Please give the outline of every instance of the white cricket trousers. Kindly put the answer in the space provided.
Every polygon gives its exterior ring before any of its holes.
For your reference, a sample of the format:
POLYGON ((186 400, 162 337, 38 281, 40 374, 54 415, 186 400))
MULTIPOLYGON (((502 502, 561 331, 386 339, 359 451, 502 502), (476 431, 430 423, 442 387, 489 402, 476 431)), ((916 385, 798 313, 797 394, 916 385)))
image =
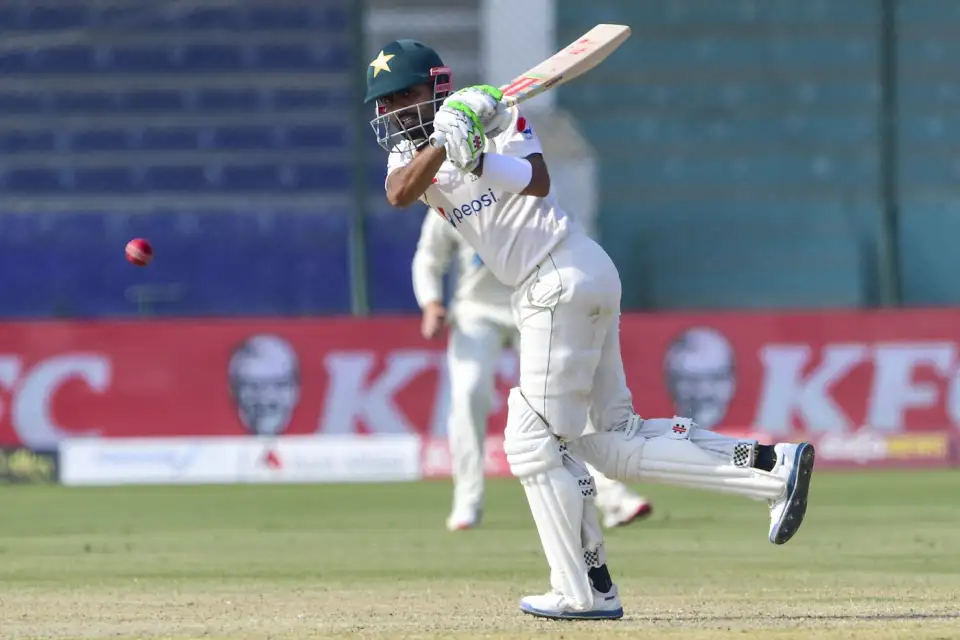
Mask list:
POLYGON ((450 390, 450 407, 448 421, 448 439, 451 455, 454 490, 454 503, 456 507, 477 510, 482 507, 484 491, 484 447, 488 420, 495 391, 496 375, 505 344, 516 343, 516 330, 486 318, 462 318, 458 316, 452 329, 447 349, 447 361, 450 390))
POLYGON ((632 398, 626 382, 620 349, 619 328, 621 285, 619 274, 611 258, 596 242, 581 232, 575 231, 559 244, 513 295, 512 304, 520 334, 519 361, 520 374, 519 387, 530 405, 547 424, 554 435, 570 440, 582 436, 589 422, 597 432, 608 431, 626 423, 633 415, 632 398))
MULTIPOLYGON (((491 318, 457 313, 447 346, 447 361, 450 395, 447 429, 454 489, 453 504, 455 509, 478 511, 483 507, 485 484, 484 466, 485 452, 485 438, 495 390, 495 384, 503 349, 508 345, 519 346, 517 330, 491 318)), ((597 484, 597 506, 603 510, 616 509, 623 500, 636 496, 625 484, 606 477, 591 466, 587 465, 597 484)))

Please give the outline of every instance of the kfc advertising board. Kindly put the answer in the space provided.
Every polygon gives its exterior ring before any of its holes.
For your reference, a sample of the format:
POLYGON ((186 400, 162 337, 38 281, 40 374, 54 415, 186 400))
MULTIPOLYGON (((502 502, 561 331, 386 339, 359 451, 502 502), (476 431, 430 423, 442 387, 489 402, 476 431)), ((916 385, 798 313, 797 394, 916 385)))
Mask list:
MULTIPOLYGON (((420 337, 417 317, 370 319, 226 320, 0 324, 0 446, 52 451, 66 437, 142 437, 345 434, 410 434, 441 439, 445 429, 447 383, 442 342, 426 342, 420 337)), ((948 457, 949 439, 960 432, 960 311, 893 311, 792 314, 625 315, 621 326, 624 361, 637 411, 649 416, 689 415, 706 427, 756 432, 767 440, 823 439, 840 460, 860 464, 899 450, 904 460, 930 461, 948 457)), ((498 393, 489 433, 503 432, 505 393, 517 376, 516 356, 505 352, 498 375, 498 393)))

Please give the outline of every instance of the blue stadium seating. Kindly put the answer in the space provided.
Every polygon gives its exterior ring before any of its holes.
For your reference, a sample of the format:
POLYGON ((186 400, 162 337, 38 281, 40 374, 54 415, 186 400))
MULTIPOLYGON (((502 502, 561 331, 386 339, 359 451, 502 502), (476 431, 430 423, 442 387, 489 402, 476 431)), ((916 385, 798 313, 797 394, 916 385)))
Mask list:
POLYGON ((159 210, 145 215, 126 215, 118 213, 0 214, 0 267, 7 276, 0 312, 5 317, 80 316, 134 316, 142 311, 131 297, 137 289, 176 288, 175 298, 148 305, 147 313, 162 316, 254 315, 304 315, 318 313, 346 313, 350 303, 349 240, 349 214, 344 212, 268 211, 258 214, 209 211, 198 214, 159 210), (137 269, 127 263, 122 250, 130 238, 140 236, 152 239, 157 256, 149 268, 137 269), (41 247, 44 259, 36 259, 41 247))
POLYGON ((421 205, 414 205, 405 210, 376 207, 366 218, 366 228, 368 259, 367 263, 370 303, 372 308, 385 312, 402 312, 417 308, 412 289, 410 268, 426 209, 421 205))
MULTIPOLYGON (((358 5, 350 0, 196 0, 190 3, 13 0, 0 4, 0 195, 0 267, 17 276, 0 308, 0 317, 132 315, 139 311, 127 296, 130 286, 175 284, 179 295, 149 311, 168 315, 346 313, 350 307, 349 236, 362 212, 370 301, 374 311, 414 311, 408 269, 424 209, 389 211, 381 198, 385 159, 367 130, 357 131, 357 42, 350 32, 358 5), (122 247, 134 234, 151 237, 159 254, 151 269, 133 269, 122 260, 122 247), (37 46, 7 42, 34 36, 47 38, 37 46), (350 205, 366 185, 364 210, 350 205), (54 260, 32 260, 40 251, 54 260)), ((629 23, 637 33, 614 57, 557 95, 599 153, 601 183, 600 232, 624 275, 626 307, 726 307, 854 305, 875 303, 881 216, 879 4, 825 0, 659 0, 646 2, 558 0, 558 40, 569 41, 599 21, 629 23)), ((960 254, 950 251, 960 166, 960 85, 954 67, 960 48, 960 10, 951 0, 912 0, 899 6, 898 162, 905 297, 909 304, 960 303, 960 254)))
POLYGON ((305 30, 326 29, 332 32, 343 31, 349 24, 344 2, 325 1, 321 2, 303 2, 298 4, 256 3, 243 2, 226 5, 216 3, 206 6, 200 1, 185 7, 161 7, 145 10, 143 4, 135 3, 108 5, 98 2, 64 4, 36 2, 20 2, 0 7, 0 27, 5 31, 51 31, 89 27, 125 26, 147 31, 183 31, 232 29, 250 31, 266 29, 305 30))
POLYGON ((231 151, 306 150, 347 149, 350 131, 340 124, 321 124, 263 125, 222 124, 214 126, 207 124, 190 125, 113 127, 100 128, 93 125, 73 131, 66 130, 58 134, 49 129, 0 131, 0 145, 7 153, 57 151, 73 151, 77 152, 104 151, 224 150, 231 151))
MULTIPOLYGON (((47 44, 4 47, 0 54, 0 193, 14 211, 0 211, 0 267, 18 275, 0 310, 6 316, 70 315, 75 316, 132 315, 139 310, 124 294, 130 286, 174 283, 183 294, 150 312, 165 315, 348 313, 350 307, 349 236, 354 207, 312 203, 351 202, 357 190, 355 110, 362 107, 356 93, 355 39, 350 37, 351 13, 359 9, 349 0, 316 0, 167 3, 52 2, 20 0, 0 5, 0 32, 19 38, 44 37, 47 44), (159 257, 149 269, 133 269, 122 258, 123 247, 131 236, 150 237, 159 257), (271 209, 258 211, 245 200, 268 203, 271 209), (141 198, 165 198, 163 205, 143 204, 141 198), (49 213, 23 214, 32 204, 49 213), (41 251, 54 260, 27 260, 41 251), (129 215, 127 206, 145 213, 129 215), (233 211, 229 202, 245 203, 233 211)), ((375 308, 398 311, 415 309, 407 271, 419 228, 418 215, 382 216, 384 160, 369 130, 363 130, 363 147, 371 151, 362 178, 371 188, 367 259, 375 308)))

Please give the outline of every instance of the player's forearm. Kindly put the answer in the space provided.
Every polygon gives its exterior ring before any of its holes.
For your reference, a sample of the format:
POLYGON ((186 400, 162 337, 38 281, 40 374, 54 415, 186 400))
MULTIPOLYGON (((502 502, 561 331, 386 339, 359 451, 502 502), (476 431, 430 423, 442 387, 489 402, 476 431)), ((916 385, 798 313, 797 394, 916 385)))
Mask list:
POLYGON ((443 147, 436 148, 428 146, 417 154, 409 164, 391 173, 387 180, 386 190, 387 200, 392 206, 402 208, 411 205, 426 192, 440 168, 446 158, 446 153, 443 147))

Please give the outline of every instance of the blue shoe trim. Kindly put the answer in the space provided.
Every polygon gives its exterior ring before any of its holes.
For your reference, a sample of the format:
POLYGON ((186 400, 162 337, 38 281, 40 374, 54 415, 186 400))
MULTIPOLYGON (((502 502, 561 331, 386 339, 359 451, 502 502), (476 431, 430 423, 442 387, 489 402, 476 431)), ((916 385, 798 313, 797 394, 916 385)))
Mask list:
POLYGON ((623 617, 623 611, 622 607, 612 610, 598 610, 578 612, 573 611, 560 613, 544 611, 521 602, 520 609, 525 613, 539 617, 560 620, 595 620, 618 619, 623 617))

